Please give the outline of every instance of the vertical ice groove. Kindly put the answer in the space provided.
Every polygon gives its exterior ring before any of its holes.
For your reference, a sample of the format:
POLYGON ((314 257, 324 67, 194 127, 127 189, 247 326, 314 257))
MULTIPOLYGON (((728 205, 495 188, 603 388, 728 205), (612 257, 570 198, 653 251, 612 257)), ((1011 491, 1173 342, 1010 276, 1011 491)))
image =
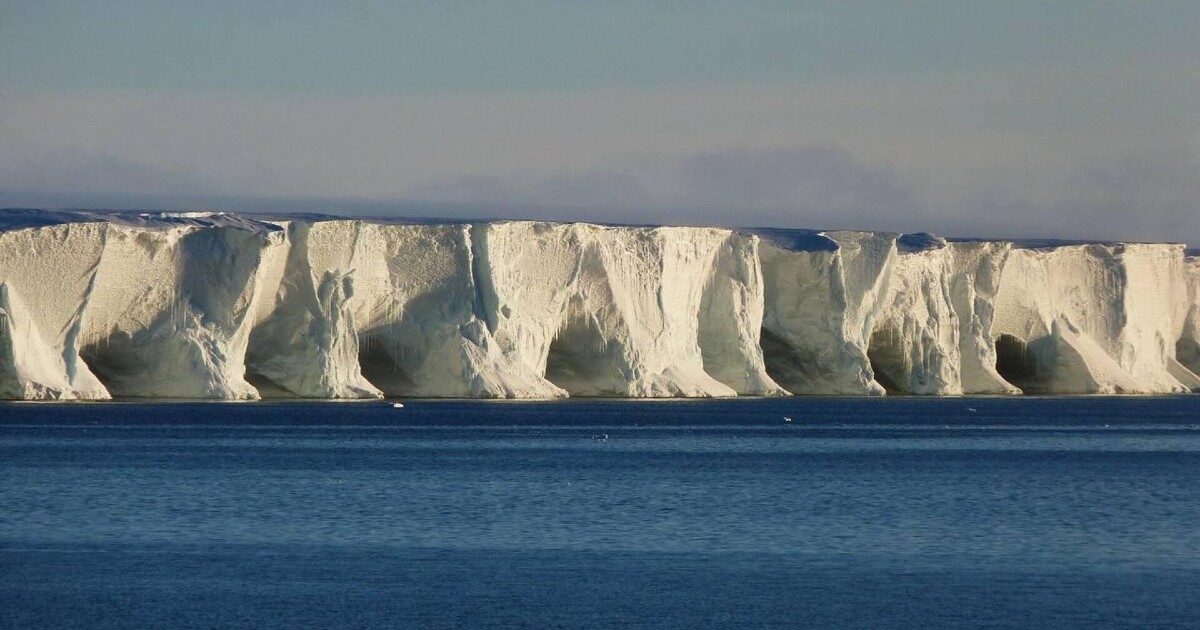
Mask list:
POLYGON ((315 272, 312 265, 309 235, 314 226, 306 222, 285 223, 287 245, 263 276, 263 300, 272 300, 268 314, 257 323, 250 335, 247 357, 248 371, 264 396, 289 396, 323 398, 369 398, 382 396, 381 392, 363 377, 359 363, 359 349, 355 317, 348 304, 355 294, 352 253, 358 238, 352 236, 346 244, 334 246, 347 250, 340 258, 345 264, 315 272))
POLYGON ((468 228, 471 247, 471 257, 472 279, 476 291, 475 310, 476 316, 482 319, 486 325, 490 333, 494 333, 497 325, 496 316, 497 305, 496 301, 495 288, 492 282, 491 263, 488 247, 488 231, 485 224, 470 224, 468 228))
POLYGON ((1000 275, 1011 249, 1011 243, 973 241, 949 243, 953 258, 952 263, 951 294, 953 306, 959 321, 959 352, 961 360, 962 391, 967 394, 1021 394, 1021 390, 1001 376, 997 370, 997 353, 993 330, 995 314, 995 301, 1000 275))
POLYGON ((763 280, 758 257, 759 238, 751 234, 729 233, 719 248, 704 286, 697 327, 698 338, 704 369, 717 380, 733 389, 740 395, 788 395, 786 391, 768 375, 760 343, 764 306, 763 280))

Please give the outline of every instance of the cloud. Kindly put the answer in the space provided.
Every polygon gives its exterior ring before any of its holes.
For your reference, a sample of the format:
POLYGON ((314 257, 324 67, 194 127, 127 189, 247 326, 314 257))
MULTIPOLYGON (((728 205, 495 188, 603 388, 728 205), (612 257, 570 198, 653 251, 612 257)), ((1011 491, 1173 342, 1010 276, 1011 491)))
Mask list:
POLYGON ((636 168, 563 173, 540 177, 535 174, 459 177, 426 183, 394 198, 258 197, 228 193, 201 178, 99 154, 65 154, 0 169, 0 205, 88 206, 150 208, 215 207, 276 212, 298 210, 353 214, 387 214, 457 218, 511 218, 583 220, 603 222, 867 229, 899 231, 929 231, 950 236, 982 236, 1000 238, 1043 237, 1115 240, 1176 240, 1200 244, 1200 163, 1188 152, 1139 153, 1084 161, 1029 187, 1024 180, 995 179, 950 199, 930 198, 915 181, 885 164, 868 163, 837 147, 809 146, 776 150, 703 152, 673 161, 640 162, 636 168))
POLYGON ((1166 151, 1086 160, 1032 180, 997 177, 949 198, 930 196, 917 182, 885 164, 870 164, 837 147, 812 146, 766 151, 704 152, 672 162, 642 165, 639 170, 599 171, 523 181, 491 177, 459 178, 416 188, 414 198, 435 202, 452 202, 479 209, 480 215, 624 222, 928 231, 953 236, 984 236, 1000 238, 1042 237, 1117 240, 1177 240, 1200 243, 1200 165, 1190 153, 1166 151))
POLYGON ((7 163, 0 163, 0 189, 31 191, 52 191, 57 193, 94 194, 134 193, 139 194, 217 194, 221 192, 218 186, 195 174, 177 172, 102 153, 85 150, 76 151, 60 150, 30 160, 17 156, 7 156, 7 163))
POLYGON ((693 86, 684 88, 303 99, 217 95, 101 92, 0 94, 0 190, 0 205, 43 203, 145 207, 224 206, 239 209, 296 210, 578 219, 615 222, 762 225, 928 231, 957 235, 1200 240, 1197 110, 1194 82, 1179 82, 1177 72, 1103 68, 1063 76, 997 76, 919 83, 889 81, 763 86, 693 86))
POLYGON ((1120 240, 1181 241, 1200 244, 1200 162, 1190 152, 1162 151, 1127 154, 1090 160, 1068 167, 1038 188, 1023 186, 1018 181, 981 187, 965 195, 954 204, 955 210, 944 210, 943 231, 1010 237, 1024 236, 1120 240))
POLYGON ((902 222, 912 227, 921 213, 921 206, 910 184, 901 181, 889 168, 869 165, 836 148, 816 146, 763 152, 740 151, 701 154, 685 160, 681 168, 681 194, 675 205, 714 209, 740 217, 742 222, 752 219, 767 224, 788 226, 817 225, 832 227, 865 227, 872 225, 879 229, 893 229, 902 222))
POLYGON ((834 147, 803 147, 789 150, 704 152, 677 161, 643 162, 638 169, 589 171, 581 174, 563 174, 523 181, 507 181, 494 177, 461 177, 413 188, 412 196, 421 200, 521 208, 530 216, 552 216, 607 221, 751 225, 849 227, 895 229, 902 225, 912 226, 921 209, 913 190, 886 167, 869 165, 834 147))
POLYGON ((517 202, 522 199, 528 200, 528 192, 523 192, 496 176, 461 176, 422 184, 412 187, 408 196, 415 199, 437 203, 464 204, 484 204, 488 203, 505 204, 517 202))

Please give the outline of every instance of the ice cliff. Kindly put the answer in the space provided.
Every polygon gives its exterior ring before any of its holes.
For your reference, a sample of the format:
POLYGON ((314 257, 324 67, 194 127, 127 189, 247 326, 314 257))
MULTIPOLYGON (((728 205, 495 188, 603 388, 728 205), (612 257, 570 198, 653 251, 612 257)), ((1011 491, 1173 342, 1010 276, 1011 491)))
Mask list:
MULTIPOLYGON (((1184 278, 1185 290, 1180 292, 1185 297, 1176 308, 1176 318, 1181 323, 1177 345, 1177 360, 1188 370, 1194 374, 1200 374, 1200 251, 1197 255, 1188 257, 1184 264, 1185 274, 1184 278)), ((1200 389, 1200 383, 1193 382, 1193 390, 1200 389)), ((1183 378, 1187 378, 1186 373, 1183 378)))
POLYGON ((77 211, 4 210, 0 212, 0 399, 94 399, 132 397, 248 399, 262 397, 365 398, 388 396, 547 398, 570 396, 673 397, 677 396, 1088 393, 1172 393, 1200 389, 1200 260, 1175 244, 1074 243, 949 240, 927 234, 681 227, 637 227, 514 221, 468 223, 346 219, 308 215, 273 217, 218 213, 108 213, 77 211))

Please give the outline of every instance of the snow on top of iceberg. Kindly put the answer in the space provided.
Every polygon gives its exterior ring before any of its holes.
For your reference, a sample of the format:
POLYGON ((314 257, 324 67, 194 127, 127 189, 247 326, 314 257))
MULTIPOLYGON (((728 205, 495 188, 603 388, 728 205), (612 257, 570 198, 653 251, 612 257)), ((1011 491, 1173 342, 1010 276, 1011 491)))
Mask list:
POLYGON ((924 232, 918 233, 910 233, 902 234, 897 240, 897 246, 902 251, 914 252, 941 249, 946 246, 947 241, 945 238, 924 232))
POLYGON ((213 227, 231 227, 259 233, 268 233, 278 231, 278 226, 242 215, 218 211, 195 211, 177 212, 155 211, 122 211, 67 209, 37 209, 18 208, 14 209, 0 209, 0 232, 73 223, 85 223, 104 222, 149 229, 162 229, 180 226, 213 227))
POLYGON ((133 226, 152 228, 162 228, 178 226, 215 227, 225 227, 242 229, 253 232, 264 233, 280 231, 278 226, 242 215, 218 211, 206 211, 170 212, 142 212, 120 213, 116 217, 117 222, 133 226))
POLYGON ((20 208, 0 209, 0 231, 14 230, 30 228, 44 227, 69 223, 106 221, 105 217, 92 215, 80 211, 60 210, 44 210, 20 208))
POLYGON ((755 235, 767 242, 781 249, 792 251, 835 251, 840 247, 835 241, 818 230, 771 228, 748 228, 741 231, 755 235))
MULTIPOLYGON (((1004 242, 1011 243, 1015 248, 1032 250, 1095 245, 1110 247, 1133 244, 1178 245, 1183 244, 1178 242, 1154 241, 1118 241, 1091 239, 1022 238, 1012 239, 1008 238, 963 237, 946 237, 947 242, 1004 242)), ((1189 250, 1197 253, 1200 249, 1189 250)))
MULTIPOLYGON (((74 223, 106 222, 150 229, 163 229, 180 226, 215 227, 232 227, 262 233, 279 231, 279 223, 291 221, 318 222, 344 220, 355 220, 384 225, 462 225, 524 222, 518 219, 474 219, 431 217, 363 215, 338 215, 302 212, 287 213, 277 212, 260 213, 211 210, 170 211, 149 210, 0 208, 0 232, 74 223)), ((921 251, 941 248, 948 242, 1008 242, 1021 249, 1047 249, 1085 245, 1113 246, 1143 242, 1040 238, 1013 239, 977 237, 943 237, 923 232, 898 234, 897 245, 901 251, 921 251)), ((756 235, 777 248, 794 251, 835 251, 840 247, 830 234, 868 232, 857 230, 822 230, 791 228, 752 227, 732 229, 742 233, 756 235)), ((530 218, 529 222, 555 224, 585 223, 605 227, 653 228, 665 226, 649 224, 555 221, 530 218)), ((1200 247, 1187 249, 1187 256, 1200 256, 1200 247)), ((874 234, 895 234, 887 231, 869 231, 874 234)))

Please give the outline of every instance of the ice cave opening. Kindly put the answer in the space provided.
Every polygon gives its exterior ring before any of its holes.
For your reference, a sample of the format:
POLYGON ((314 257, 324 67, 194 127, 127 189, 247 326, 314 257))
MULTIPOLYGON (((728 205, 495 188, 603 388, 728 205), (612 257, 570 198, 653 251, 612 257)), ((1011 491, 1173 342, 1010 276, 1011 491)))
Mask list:
POLYGON ((1187 338, 1180 338, 1176 344, 1176 355, 1178 362, 1194 373, 1200 375, 1200 342, 1195 339, 1187 338))
POLYGON ((869 362, 876 382, 883 387, 888 395, 903 394, 908 392, 900 384, 905 382, 906 362, 903 349, 895 334, 890 329, 877 329, 871 336, 867 352, 869 362))
POLYGON ((697 343, 701 356, 701 364, 705 372, 714 379, 736 389, 739 384, 739 374, 744 374, 746 368, 742 363, 737 343, 739 339, 737 329, 730 325, 732 319, 717 301, 714 283, 711 279, 705 287, 697 319, 697 343))
POLYGON ((266 398, 278 398, 295 397, 297 394, 278 384, 263 374, 253 371, 248 368, 244 377, 246 381, 258 391, 261 397, 266 398))
POLYGON ((581 316, 568 317, 568 322, 558 333, 550 345, 547 358, 545 378, 572 395, 619 395, 625 381, 617 364, 613 359, 608 343, 588 318, 581 316))
MULTIPOLYGON (((0 307, 0 394, 4 394, 6 385, 18 383, 18 377, 15 362, 16 357, 14 352, 13 341, 9 332, 12 328, 11 320, 4 308, 0 307)), ((0 284, 0 299, 3 296, 4 287, 0 284)))
POLYGON ((407 395, 415 389, 415 384, 410 375, 400 367, 400 356, 404 351, 384 336, 367 333, 359 337, 359 363, 363 377, 387 396, 407 395))
POLYGON ((764 327, 760 333, 760 346, 763 352, 764 363, 767 374, 777 383, 789 391, 800 394, 810 393, 811 384, 819 377, 820 360, 815 356, 805 356, 783 338, 764 327))
POLYGON ((1013 385, 1027 392, 1037 389, 1038 372, 1036 359, 1031 352, 1026 342, 1010 334, 1001 334, 996 339, 996 369, 1000 376, 1013 385))
POLYGON ((146 379, 147 357, 142 353, 135 351, 133 338, 123 330, 84 345, 80 349, 80 357, 96 377, 113 396, 136 396, 142 393, 137 385, 146 379))

